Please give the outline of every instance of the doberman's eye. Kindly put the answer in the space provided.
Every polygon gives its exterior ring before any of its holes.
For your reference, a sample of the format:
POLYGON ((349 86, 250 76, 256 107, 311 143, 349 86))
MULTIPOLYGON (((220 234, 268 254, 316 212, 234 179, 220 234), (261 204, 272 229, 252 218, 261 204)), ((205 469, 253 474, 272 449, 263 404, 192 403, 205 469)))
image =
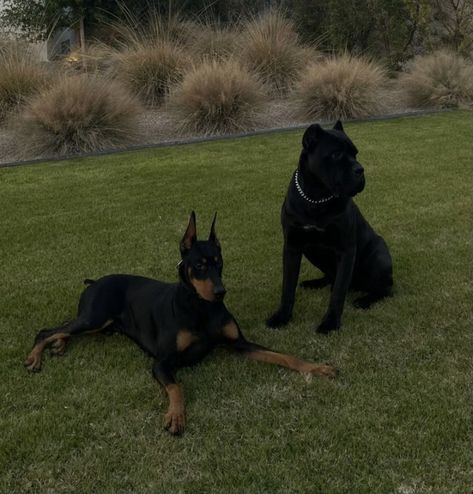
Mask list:
POLYGON ((195 266, 196 269, 200 271, 202 271, 206 270, 207 266, 205 264, 201 263, 197 263, 195 266))
POLYGON ((343 153, 341 152, 333 152, 331 156, 334 161, 340 161, 343 157, 343 153))

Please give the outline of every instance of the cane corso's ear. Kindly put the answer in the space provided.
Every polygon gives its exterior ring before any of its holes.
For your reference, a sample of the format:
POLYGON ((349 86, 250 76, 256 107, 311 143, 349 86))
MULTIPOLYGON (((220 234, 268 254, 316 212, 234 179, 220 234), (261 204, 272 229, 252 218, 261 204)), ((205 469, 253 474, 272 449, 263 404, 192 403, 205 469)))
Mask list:
POLYGON ((218 239, 217 238, 215 230, 215 226, 217 214, 217 212, 215 212, 211 227, 211 228, 208 240, 213 242, 219 247, 220 247, 220 243, 218 239))
POLYGON ((321 136, 325 132, 322 127, 318 124, 313 124, 307 128, 303 136, 302 142, 304 150, 308 150, 316 146, 320 140, 321 136))
POLYGON ((182 256, 189 251, 196 240, 197 236, 196 227, 196 216, 194 211, 192 211, 190 216, 189 223, 187 227, 186 231, 180 243, 180 249, 182 256))
POLYGON ((337 120, 337 121, 332 129, 337 130, 344 133, 344 130, 342 124, 340 120, 337 120))

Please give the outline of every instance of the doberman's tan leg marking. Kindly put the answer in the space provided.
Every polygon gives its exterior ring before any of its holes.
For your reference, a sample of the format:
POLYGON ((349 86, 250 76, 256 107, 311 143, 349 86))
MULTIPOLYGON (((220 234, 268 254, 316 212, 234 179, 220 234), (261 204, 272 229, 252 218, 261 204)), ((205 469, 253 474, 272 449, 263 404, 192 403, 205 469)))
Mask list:
POLYGON ((52 355, 61 356, 65 353, 67 338, 59 338, 51 344, 51 350, 50 350, 52 355))
POLYGON ((176 346, 179 353, 185 350, 194 342, 198 339, 196 335, 192 334, 189 330, 183 329, 182 329, 178 331, 176 342, 176 346))
POLYGON ((57 341, 63 339, 67 338, 70 334, 62 332, 58 332, 54 334, 37 343, 33 348, 24 363, 28 370, 35 372, 40 371, 41 367, 42 354, 44 350, 48 345, 57 341))
POLYGON ((223 333, 224 337, 230 340, 236 340, 239 338, 240 334, 237 326, 235 322, 231 321, 230 323, 226 324, 223 328, 223 333))
MULTIPOLYGON (((72 335, 68 332, 63 331, 59 331, 40 341, 35 345, 25 361, 24 364, 28 370, 35 372, 41 370, 42 356, 43 351, 48 345, 52 345, 52 353, 56 355, 62 355, 64 352, 67 340, 72 335)), ((101 331, 113 323, 113 319, 109 319, 100 328, 82 333, 85 334, 90 334, 101 331)))
POLYGON ((274 364, 294 370, 303 373, 307 373, 315 375, 330 377, 335 377, 337 373, 336 369, 329 365, 321 364, 317 364, 305 361, 293 356, 267 350, 254 350, 245 354, 251 359, 274 364))
POLYGON ((180 434, 184 431, 185 425, 185 412, 184 399, 182 387, 180 384, 170 384, 165 387, 169 400, 169 405, 168 410, 164 417, 164 427, 172 434, 180 434))

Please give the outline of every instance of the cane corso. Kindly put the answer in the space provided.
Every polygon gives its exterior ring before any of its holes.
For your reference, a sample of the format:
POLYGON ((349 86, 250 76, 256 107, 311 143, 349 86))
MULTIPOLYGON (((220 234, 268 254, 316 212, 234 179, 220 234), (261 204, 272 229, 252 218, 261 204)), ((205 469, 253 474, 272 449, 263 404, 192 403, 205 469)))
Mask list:
POLYGON ((392 259, 385 241, 370 226, 354 202, 353 197, 364 189, 365 184, 364 169, 357 159, 358 150, 344 131, 341 121, 337 121, 333 129, 325 130, 318 124, 311 125, 305 132, 303 136, 299 165, 292 178, 282 207, 281 218, 284 239, 282 296, 279 309, 267 320, 268 327, 279 327, 289 323, 292 314, 302 255, 303 255, 324 274, 320 279, 308 280, 300 284, 305 288, 321 288, 330 284, 331 292, 329 306, 320 324, 315 328, 317 332, 326 333, 340 328, 342 312, 348 288, 365 293, 353 302, 356 307, 366 309, 375 302, 392 295, 392 259))

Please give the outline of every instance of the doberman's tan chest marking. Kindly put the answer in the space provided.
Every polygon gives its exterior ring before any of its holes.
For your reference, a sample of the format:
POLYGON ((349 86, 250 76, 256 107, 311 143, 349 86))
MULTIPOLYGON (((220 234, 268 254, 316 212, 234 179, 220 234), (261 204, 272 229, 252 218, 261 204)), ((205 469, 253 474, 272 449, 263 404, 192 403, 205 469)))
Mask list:
POLYGON ((178 331, 176 342, 177 351, 179 352, 183 352, 184 351, 191 346, 194 342, 198 340, 198 337, 190 332, 190 331, 186 329, 182 329, 178 331))
POLYGON ((223 333, 224 337, 230 340, 237 340, 239 337, 239 331, 237 326, 235 322, 231 321, 230 323, 226 324, 223 328, 223 333))

